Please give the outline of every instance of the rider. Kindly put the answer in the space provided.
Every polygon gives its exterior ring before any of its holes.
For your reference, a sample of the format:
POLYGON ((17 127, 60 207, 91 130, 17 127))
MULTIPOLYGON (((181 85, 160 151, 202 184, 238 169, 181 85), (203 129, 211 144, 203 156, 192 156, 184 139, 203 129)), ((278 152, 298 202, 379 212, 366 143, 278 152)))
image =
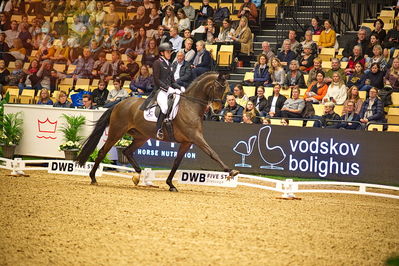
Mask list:
POLYGON ((168 103, 168 95, 179 94, 185 90, 185 89, 177 84, 174 79, 174 76, 172 70, 172 64, 168 61, 170 60, 173 49, 172 45, 168 42, 163 42, 159 47, 159 51, 160 55, 159 59, 154 62, 153 67, 153 76, 155 87, 158 93, 157 98, 158 105, 160 106, 161 112, 159 115, 157 123, 157 138, 162 140, 164 136, 162 128, 163 122, 166 117, 169 108, 168 103))

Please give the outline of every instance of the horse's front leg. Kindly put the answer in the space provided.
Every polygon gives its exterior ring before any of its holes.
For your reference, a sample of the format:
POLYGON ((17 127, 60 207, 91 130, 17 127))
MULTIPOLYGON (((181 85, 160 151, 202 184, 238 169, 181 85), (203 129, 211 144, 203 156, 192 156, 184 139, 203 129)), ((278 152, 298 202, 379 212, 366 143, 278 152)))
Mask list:
POLYGON ((196 145, 215 161, 218 162, 225 172, 229 172, 229 176, 226 178, 229 180, 233 177, 240 173, 239 172, 238 170, 231 169, 221 160, 219 156, 209 145, 201 135, 200 137, 198 137, 194 143, 196 145))
POLYGON ((177 192, 177 190, 175 186, 174 186, 172 182, 174 175, 180 164, 185 154, 188 150, 192 144, 190 143, 188 143, 184 142, 186 143, 181 143, 180 145, 176 159, 175 158, 174 163, 170 173, 166 181, 166 183, 170 186, 169 191, 173 192, 177 192))

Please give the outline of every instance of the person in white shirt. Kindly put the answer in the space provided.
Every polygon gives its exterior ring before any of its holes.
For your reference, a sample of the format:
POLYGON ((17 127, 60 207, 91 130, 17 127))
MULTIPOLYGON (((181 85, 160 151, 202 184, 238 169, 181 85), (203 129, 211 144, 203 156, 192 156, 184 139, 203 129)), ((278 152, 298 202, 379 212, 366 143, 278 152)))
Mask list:
POLYGON ((338 105, 343 105, 347 97, 347 88, 345 84, 341 79, 339 74, 336 71, 333 75, 333 80, 329 87, 325 96, 323 99, 323 102, 327 102, 329 101, 334 103, 338 105))
POLYGON ((183 39, 182 37, 178 35, 178 28, 175 26, 170 29, 170 37, 169 41, 172 45, 173 49, 174 52, 178 52, 182 47, 183 39))
POLYGON ((187 29, 189 29, 191 28, 191 24, 189 19, 186 15, 183 9, 179 9, 177 13, 177 15, 179 20, 178 24, 178 28, 179 32, 181 32, 187 29))
POLYGON ((5 31, 6 38, 5 41, 10 48, 14 47, 13 46, 13 40, 17 38, 20 32, 18 30, 18 24, 16 20, 12 20, 11 23, 11 27, 10 29, 5 31))

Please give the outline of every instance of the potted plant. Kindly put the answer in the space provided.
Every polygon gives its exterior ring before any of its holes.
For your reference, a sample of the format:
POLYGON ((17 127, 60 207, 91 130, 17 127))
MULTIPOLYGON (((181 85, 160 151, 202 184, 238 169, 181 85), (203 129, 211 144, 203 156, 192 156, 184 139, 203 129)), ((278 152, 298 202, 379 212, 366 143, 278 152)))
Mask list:
POLYGON ((2 147, 4 157, 12 159, 14 157, 15 151, 16 146, 18 145, 22 138, 23 130, 23 124, 22 111, 17 113, 3 114, 0 127, 0 144, 2 147))
POLYGON ((72 115, 62 114, 63 118, 66 120, 66 124, 63 125, 60 130, 63 133, 65 142, 59 146, 59 150, 64 151, 66 161, 67 160, 75 160, 79 151, 82 146, 80 142, 83 138, 79 134, 82 128, 85 123, 85 117, 81 115, 76 116, 72 115))
POLYGON ((118 157, 118 161, 122 164, 129 164, 127 157, 121 152, 132 143, 132 137, 129 135, 125 134, 115 145, 115 146, 117 150, 118 157))

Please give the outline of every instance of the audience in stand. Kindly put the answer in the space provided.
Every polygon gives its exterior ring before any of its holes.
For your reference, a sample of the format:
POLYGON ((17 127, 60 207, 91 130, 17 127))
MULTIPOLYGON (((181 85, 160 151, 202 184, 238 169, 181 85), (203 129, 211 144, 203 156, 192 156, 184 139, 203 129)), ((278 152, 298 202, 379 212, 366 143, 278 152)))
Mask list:
POLYGON ((233 94, 229 94, 228 96, 227 94, 226 100, 227 106, 221 111, 221 115, 223 116, 228 112, 232 113, 233 117, 234 115, 233 121, 237 123, 240 123, 242 120, 242 116, 244 109, 241 105, 237 104, 235 96, 233 94))
POLYGON ((360 118, 360 122, 362 122, 365 127, 367 123, 372 122, 383 123, 384 121, 384 107, 383 103, 378 97, 378 89, 377 89, 373 87, 369 91, 369 98, 366 99, 363 104, 361 110, 359 114, 360 118))
POLYGON ((54 103, 53 107, 66 108, 70 108, 72 107, 72 103, 67 99, 68 97, 65 91, 60 91, 59 94, 58 99, 56 103, 54 103))
POLYGON ((347 113, 345 108, 348 104, 349 102, 353 102, 354 104, 354 112, 357 114, 359 114, 361 110, 363 102, 359 95, 359 91, 358 87, 354 86, 353 86, 348 89, 347 98, 344 104, 343 114, 347 113))
POLYGON ((325 20, 324 25, 324 30, 321 32, 320 37, 318 44, 319 49, 324 48, 333 48, 336 42, 336 32, 332 29, 332 25, 331 21, 327 20, 325 20))
POLYGON ((316 103, 320 103, 327 93, 328 87, 328 86, 325 82, 325 76, 324 72, 320 70, 316 74, 316 80, 309 85, 306 91, 304 96, 304 100, 307 102, 316 103))
POLYGON ((336 105, 332 102, 328 102, 324 104, 324 114, 320 117, 316 117, 318 120, 314 122, 314 127, 332 128, 336 128, 342 123, 340 122, 341 118, 334 110, 335 106, 336 105))
POLYGON ((344 107, 344 113, 341 117, 342 122, 338 124, 337 123, 337 128, 354 130, 359 129, 360 126, 359 121, 360 123, 360 118, 359 114, 355 112, 355 103, 351 100, 347 102, 347 103, 344 107))
POLYGON ((302 111, 304 110, 305 106, 305 102, 304 100, 299 98, 300 92, 299 88, 293 88, 291 91, 291 98, 287 99, 284 103, 283 107, 281 110, 281 115, 282 117, 293 118, 301 118, 302 116, 302 111))
POLYGON ((332 102, 336 105, 343 105, 347 97, 347 88, 344 82, 340 78, 339 74, 338 73, 334 73, 333 75, 333 79, 332 83, 328 86, 327 92, 323 99, 324 102, 332 102))
POLYGON ((286 97, 280 94, 281 86, 280 84, 275 84, 273 88, 273 95, 268 97, 266 105, 262 112, 264 116, 269 117, 281 117, 281 111, 287 99, 286 97))

